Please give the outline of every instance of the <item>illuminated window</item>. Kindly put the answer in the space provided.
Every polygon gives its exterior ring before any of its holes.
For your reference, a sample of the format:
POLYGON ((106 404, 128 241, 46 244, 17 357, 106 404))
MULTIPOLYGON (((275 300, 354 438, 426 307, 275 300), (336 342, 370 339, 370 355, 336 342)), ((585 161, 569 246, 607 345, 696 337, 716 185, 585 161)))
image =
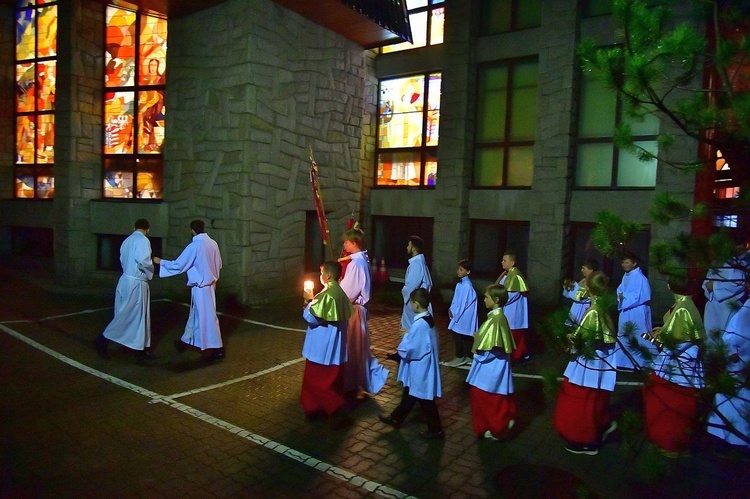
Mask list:
POLYGON ((394 79, 380 80, 376 186, 434 187, 436 183, 441 87, 441 74, 436 73, 425 75, 418 75, 394 79))
POLYGON ((648 114, 641 120, 627 117, 622 111, 622 106, 614 91, 607 88, 600 82, 592 78, 582 77, 578 130, 575 183, 576 187, 589 187, 608 188, 625 187, 654 188, 656 179, 658 145, 656 138, 659 128, 658 118, 653 114, 648 114), (614 142, 615 128, 621 124, 629 125, 635 146, 647 151, 653 156, 645 162, 635 153, 617 147, 614 142))
POLYGON ((501 33, 526 29, 540 26, 541 22, 541 0, 482 0, 481 5, 480 27, 482 35, 493 35, 501 33))
POLYGON ((104 139, 103 192, 104 198, 137 199, 162 199, 163 163, 162 151, 165 135, 165 100, 164 96, 166 69, 167 39, 167 20, 111 6, 107 8, 105 63, 104 139))
POLYGON ((381 53, 387 53, 434 45, 443 44, 444 32, 445 9, 443 0, 406 0, 407 9, 414 43, 404 42, 382 47, 381 53))
POLYGON ((16 62, 15 67, 16 101, 15 113, 16 121, 15 174, 15 198, 54 198, 55 126, 56 64, 57 60, 57 2, 40 0, 18 0, 16 12, 16 62))
POLYGON ((719 215, 714 217, 714 226, 717 227, 733 228, 737 228, 739 219, 738 215, 719 215))
POLYGON ((473 187, 531 187, 533 176, 533 151, 537 114, 537 92, 538 62, 526 60, 504 64, 488 66, 480 69, 478 79, 478 98, 473 183, 473 187))

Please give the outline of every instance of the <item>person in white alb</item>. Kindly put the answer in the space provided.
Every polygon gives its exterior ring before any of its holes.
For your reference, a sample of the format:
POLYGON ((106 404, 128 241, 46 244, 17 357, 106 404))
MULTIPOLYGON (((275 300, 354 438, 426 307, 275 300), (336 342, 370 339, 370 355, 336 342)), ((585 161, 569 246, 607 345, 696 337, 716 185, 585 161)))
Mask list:
POLYGON ((104 359, 110 359, 106 346, 110 340, 137 351, 141 357, 152 359, 155 355, 150 351, 151 343, 150 318, 150 292, 148 281, 153 277, 154 269, 151 254, 151 246, 147 235, 150 229, 149 221, 140 218, 134 225, 134 231, 123 242, 120 249, 120 261, 123 271, 116 289, 114 318, 94 342, 97 353, 104 359))
POLYGON ((205 223, 201 220, 193 220, 190 225, 192 241, 175 260, 155 258, 153 262, 160 265, 159 277, 165 277, 187 273, 187 284, 191 289, 191 306, 185 331, 180 340, 175 341, 175 346, 180 353, 189 345, 203 350, 212 349, 209 360, 221 360, 225 355, 216 309, 215 285, 219 278, 222 262, 218 244, 205 233, 205 223))

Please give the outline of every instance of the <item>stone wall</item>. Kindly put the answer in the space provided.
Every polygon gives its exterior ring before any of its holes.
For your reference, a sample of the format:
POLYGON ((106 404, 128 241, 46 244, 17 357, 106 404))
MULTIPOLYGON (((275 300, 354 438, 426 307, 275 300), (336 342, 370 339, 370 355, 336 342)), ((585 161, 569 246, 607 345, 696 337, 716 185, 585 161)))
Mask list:
POLYGON ((340 246, 335 228, 344 226, 353 208, 358 210, 362 191, 361 166, 365 82, 368 76, 367 53, 355 44, 270 1, 233 0, 183 19, 170 21, 166 101, 180 104, 168 108, 165 156, 165 198, 169 204, 170 227, 164 254, 173 259, 189 240, 188 225, 193 218, 205 219, 208 233, 219 243, 224 261, 220 291, 237 296, 241 303, 259 302, 283 293, 298 292, 303 268, 305 210, 315 210, 310 189, 308 146, 313 148, 320 170, 320 181, 336 248, 340 246))
POLYGON ((58 19, 58 65, 57 69, 55 189, 53 220, 56 282, 65 285, 76 285, 88 282, 90 275, 95 269, 97 244, 95 235, 90 231, 89 208, 90 201, 101 197, 102 110, 104 6, 93 0, 76 1, 60 1, 58 19))

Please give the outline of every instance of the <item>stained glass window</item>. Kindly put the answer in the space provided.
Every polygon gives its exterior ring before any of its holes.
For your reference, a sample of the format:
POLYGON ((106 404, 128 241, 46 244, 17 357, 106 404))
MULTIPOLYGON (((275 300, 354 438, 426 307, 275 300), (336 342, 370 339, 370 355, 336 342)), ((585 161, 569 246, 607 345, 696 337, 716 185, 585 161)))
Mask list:
POLYGON ((651 188, 655 187, 657 164, 655 157, 659 151, 656 138, 659 128, 659 121, 654 114, 646 114, 641 120, 626 116, 616 94, 598 81, 584 76, 581 83, 575 182, 577 187, 594 187, 603 188, 626 187, 651 188), (647 161, 642 160, 637 154, 630 150, 621 149, 614 144, 615 126, 623 124, 629 125, 636 146, 641 150, 649 152, 653 157, 647 161))
POLYGON ((56 62, 57 52, 57 2, 40 0, 18 0, 16 10, 16 58, 15 72, 16 94, 15 107, 16 123, 15 174, 15 197, 37 199, 52 198, 54 194, 55 127, 56 62))
POLYGON ((473 182, 473 187, 530 187, 533 179, 533 150, 536 124, 538 63, 536 60, 523 60, 487 66, 480 69, 479 78, 473 182))
POLYGON ((163 148, 165 136, 165 98, 167 39, 167 20, 116 7, 110 6, 107 10, 107 17, 104 84, 105 88, 104 115, 104 139, 103 194, 105 198, 138 199, 162 199, 163 157, 163 148))
POLYGON ((443 44, 445 13, 444 0, 406 0, 406 4, 413 38, 413 43, 405 42, 382 47, 381 53, 386 53, 407 50, 421 47, 443 44))
POLYGON ((431 187, 435 185, 437 173, 437 150, 439 135, 439 128, 441 85, 441 75, 437 73, 384 80, 380 81, 380 98, 379 105, 376 185, 383 186, 431 187))

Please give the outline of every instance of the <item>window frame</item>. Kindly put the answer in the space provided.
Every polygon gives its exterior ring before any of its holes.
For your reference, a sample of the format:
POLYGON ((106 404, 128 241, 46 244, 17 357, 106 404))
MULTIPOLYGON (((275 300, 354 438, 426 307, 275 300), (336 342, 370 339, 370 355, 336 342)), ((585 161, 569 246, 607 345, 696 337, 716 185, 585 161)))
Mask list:
MULTIPOLYGON (((133 83, 124 85, 107 85, 105 73, 102 80, 103 107, 102 111, 101 194, 100 200, 118 202, 159 203, 165 201, 164 188, 164 138, 161 144, 157 144, 158 152, 141 152, 140 137, 146 111, 141 109, 141 96, 149 92, 156 93, 161 102, 162 113, 166 105, 166 66, 161 71, 157 65, 157 82, 141 82, 143 67, 148 58, 144 61, 141 53, 143 48, 141 37, 145 18, 153 18, 163 21, 165 30, 169 29, 167 17, 148 14, 108 3, 105 10, 116 9, 134 13, 135 38, 133 45, 133 83), (109 95, 126 94, 132 97, 134 111, 131 128, 132 152, 126 153, 107 152, 108 123, 107 118, 109 110, 107 104, 109 95), (129 196, 107 195, 105 184, 110 172, 122 172, 130 175, 131 181, 129 196), (161 197, 139 197, 138 182, 138 175, 143 172, 158 174, 161 187, 158 191, 161 197), (117 166, 109 167, 109 163, 121 163, 117 166), (149 168, 142 165, 154 164, 149 168)), ((105 22, 103 37, 105 43, 104 58, 107 59, 107 30, 109 23, 105 22)), ((118 186, 112 186, 113 190, 121 188, 118 186)), ((163 49, 166 53, 166 38, 163 49)), ((107 11, 105 18, 110 18, 107 11)), ((162 62, 166 64, 166 57, 162 62)))
MULTIPOLYGON (((51 103, 51 109, 39 109, 39 97, 45 85, 39 85, 40 79, 40 73, 39 68, 41 64, 54 63, 55 69, 55 85, 53 91, 54 96, 57 92, 56 88, 58 55, 57 44, 57 32, 55 27, 54 53, 50 55, 39 57, 39 28, 38 21, 40 12, 52 7, 56 9, 54 21, 56 27, 59 14, 59 4, 57 0, 49 0, 40 4, 36 2, 19 7, 18 2, 14 8, 14 27, 16 31, 16 37, 14 45, 14 82, 16 89, 13 106, 14 126, 14 153, 13 172, 14 178, 13 199, 25 200, 48 201, 54 198, 55 162, 56 108, 54 99, 51 103), (34 12, 33 19, 34 44, 33 57, 25 59, 18 59, 19 40, 18 35, 19 20, 23 12, 34 12), (19 95, 20 83, 18 73, 18 67, 26 64, 32 64, 34 69, 33 97, 34 102, 32 111, 19 111, 19 95), (19 149, 19 120, 29 118, 29 125, 33 125, 34 132, 33 145, 33 163, 20 162, 21 156, 19 149), (53 162, 39 163, 40 149, 39 145, 40 141, 39 124, 44 116, 52 116, 52 143, 51 148, 53 156, 53 162), (20 177, 27 177, 28 173, 23 170, 30 170, 33 180, 32 196, 19 196, 18 182, 23 183, 20 177), (46 189, 42 189, 41 177, 47 177, 46 189), (46 196, 39 195, 42 190, 46 190, 46 196), (45 175, 45 171, 51 172, 45 175)), ((49 130, 43 134, 46 151, 49 130)))
MULTIPOLYGON (((656 175, 654 179, 654 186, 623 186, 617 185, 620 163, 620 152, 624 150, 615 144, 615 136, 616 130, 624 121, 623 105, 621 96, 616 92, 612 91, 615 99, 615 110, 613 135, 608 137, 580 137, 580 130, 582 119, 580 103, 584 100, 584 76, 581 72, 578 95, 579 109, 576 124, 574 173, 572 186, 573 190, 590 191, 612 190, 619 191, 626 190, 631 191, 654 191, 656 186, 656 175), (577 180, 579 151, 581 146, 589 144, 612 144, 612 159, 609 185, 592 186, 578 185, 577 180)), ((658 132, 656 134, 642 135, 632 135, 633 142, 657 142, 658 132)), ((654 165, 657 170, 659 165, 654 165)))
POLYGON ((539 28, 541 25, 541 14, 542 4, 541 0, 537 0, 539 4, 540 13, 539 24, 521 27, 518 26, 519 20, 519 11, 522 1, 527 2, 529 0, 508 0, 510 3, 510 25, 507 30, 491 31, 486 23, 481 21, 490 17, 488 12, 489 4, 492 0, 481 0, 480 9, 480 21, 479 26, 480 36, 493 36, 521 31, 529 29, 539 28))
POLYGON ((534 138, 530 140, 514 140, 510 138, 512 131, 512 117, 514 88, 512 84, 513 74, 513 69, 519 65, 532 62, 537 64, 537 95, 539 88, 538 72, 539 64, 538 56, 527 57, 515 58, 489 62, 478 65, 477 70, 475 111, 476 109, 472 158, 472 173, 471 188, 477 190, 531 190, 533 183, 534 165, 532 160, 531 183, 528 185, 508 185, 510 150, 515 147, 529 147, 533 150, 536 144, 536 138, 537 128, 536 124, 537 114, 534 118, 534 138), (479 114, 481 94, 480 89, 482 72, 489 69, 503 67, 508 66, 508 83, 506 87, 504 126, 504 133, 501 141, 485 142, 479 142, 479 114), (478 151, 483 149, 502 149, 503 153, 502 176, 502 185, 497 186, 483 185, 477 185, 473 170, 477 167, 476 160, 478 151))
POLYGON ((442 71, 428 71, 379 79, 377 88, 378 104, 374 161, 373 189, 412 189, 431 190, 435 188, 437 183, 439 160, 438 156, 440 121, 440 108, 438 110, 438 120, 437 124, 438 134, 437 144, 428 145, 425 139, 428 135, 429 121, 428 117, 431 110, 428 105, 424 105, 421 112, 422 116, 421 131, 422 142, 421 146, 403 147, 390 147, 384 148, 380 146, 381 126, 381 93, 382 83, 386 81, 405 79, 416 77, 423 77, 424 81, 423 92, 423 103, 428 104, 430 97, 430 75, 437 75, 440 79, 441 97, 440 106, 442 108, 442 71), (418 153, 420 162, 419 167, 419 185, 391 185, 378 183, 380 169, 379 167, 381 156, 387 154, 398 154, 401 153, 418 153), (427 164, 430 158, 434 158, 435 165, 435 184, 428 186, 428 179, 427 164))
MULTIPOLYGON (((444 43, 445 23, 445 13, 446 5, 445 0, 426 0, 427 4, 413 9, 407 10, 407 14, 412 31, 412 38, 415 38, 413 31, 415 25, 411 20, 412 15, 416 15, 425 12, 427 13, 427 22, 425 27, 426 31, 425 36, 425 45, 416 46, 412 43, 408 42, 402 42, 380 47, 378 54, 380 55, 398 53, 423 48, 435 46, 444 43), (443 41, 436 43, 432 43, 432 24, 434 15, 432 11, 443 10, 443 41)), ((406 2, 408 7, 408 0, 401 0, 406 2)))

